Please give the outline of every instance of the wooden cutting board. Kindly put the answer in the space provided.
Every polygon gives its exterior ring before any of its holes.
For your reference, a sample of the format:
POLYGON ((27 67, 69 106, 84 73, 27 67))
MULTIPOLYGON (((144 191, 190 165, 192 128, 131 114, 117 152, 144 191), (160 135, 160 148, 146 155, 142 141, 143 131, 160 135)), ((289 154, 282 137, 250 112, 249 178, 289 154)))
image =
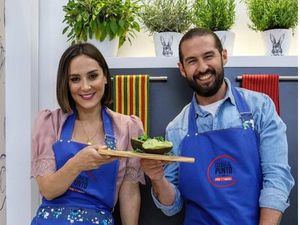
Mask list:
POLYGON ((165 161, 174 162, 179 162, 194 163, 195 161, 195 159, 190 157, 174 156, 164 155, 155 154, 143 153, 139 153, 131 151, 127 151, 111 150, 107 150, 99 149, 98 152, 102 155, 115 156, 119 157, 140 158, 148 159, 165 161))

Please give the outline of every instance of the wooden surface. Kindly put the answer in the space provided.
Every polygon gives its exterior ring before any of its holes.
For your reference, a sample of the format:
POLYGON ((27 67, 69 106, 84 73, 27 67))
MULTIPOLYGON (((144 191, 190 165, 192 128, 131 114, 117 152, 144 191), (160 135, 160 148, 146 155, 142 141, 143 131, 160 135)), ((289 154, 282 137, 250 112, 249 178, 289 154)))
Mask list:
POLYGON ((104 155, 114 156, 121 157, 133 157, 149 159, 156 160, 174 162, 179 162, 194 163, 196 159, 189 157, 176 156, 164 155, 155 154, 143 153, 139 153, 131 151, 127 151, 111 150, 100 150, 102 149, 98 150, 99 154, 104 155))

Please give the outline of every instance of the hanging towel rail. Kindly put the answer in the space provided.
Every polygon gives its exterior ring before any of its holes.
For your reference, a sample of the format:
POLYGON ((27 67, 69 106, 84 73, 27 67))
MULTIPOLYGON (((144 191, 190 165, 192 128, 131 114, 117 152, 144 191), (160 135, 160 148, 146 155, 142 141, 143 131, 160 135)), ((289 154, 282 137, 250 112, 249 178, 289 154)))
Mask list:
POLYGON ((151 76, 149 77, 150 81, 167 81, 168 77, 166 76, 160 76, 154 77, 156 76, 151 76))
MULTIPOLYGON (((298 81, 298 76, 279 76, 279 80, 282 81, 298 81)), ((237 76, 236 79, 237 80, 239 81, 242 80, 242 76, 237 76)))
MULTIPOLYGON (((166 76, 150 76, 149 79, 151 81, 167 81, 168 77, 166 76)), ((110 78, 113 79, 113 78, 114 77, 110 78)))

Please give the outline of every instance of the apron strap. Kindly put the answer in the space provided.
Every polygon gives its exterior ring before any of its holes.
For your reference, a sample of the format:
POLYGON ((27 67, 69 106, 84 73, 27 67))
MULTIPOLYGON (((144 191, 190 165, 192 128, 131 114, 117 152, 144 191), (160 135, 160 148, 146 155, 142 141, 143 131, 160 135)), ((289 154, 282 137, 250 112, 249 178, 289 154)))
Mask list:
POLYGON ((232 89, 232 93, 234 97, 235 101, 236 102, 239 113, 251 113, 249 108, 247 104, 241 95, 235 87, 230 88, 232 89))
POLYGON ((235 87, 231 87, 232 91, 237 107, 238 111, 239 111, 241 120, 242 120, 242 124, 244 129, 250 128, 254 129, 254 122, 252 113, 250 110, 248 105, 244 99, 235 87))
POLYGON ((69 116, 68 117, 65 122, 62 129, 60 139, 63 140, 70 140, 72 139, 72 135, 73 131, 76 118, 76 114, 75 112, 69 116))
MULTIPOLYGON (((109 149, 116 149, 116 142, 114 134, 113 126, 112 121, 107 111, 107 107, 104 107, 103 105, 102 109, 101 114, 103 122, 104 131, 105 139, 105 143, 109 149)), ((73 114, 69 116, 63 126, 60 139, 65 140, 71 140, 77 113, 75 111, 73 114)))
POLYGON ((188 131, 187 135, 191 135, 197 133, 198 131, 198 130, 195 117, 196 116, 195 109, 193 101, 190 103, 190 107, 188 119, 188 131))
MULTIPOLYGON (((243 128, 246 129, 250 128, 254 129, 254 122, 252 113, 250 110, 248 105, 244 99, 235 87, 231 86, 233 87, 231 88, 240 116, 242 123, 243 128)), ((195 109, 193 101, 190 104, 188 127, 188 135, 190 135, 198 132, 197 126, 195 118, 196 112, 195 114, 195 109)))
POLYGON ((116 149, 116 139, 115 141, 113 126, 112 121, 107 111, 107 107, 103 106, 102 109, 102 118, 104 126, 105 139, 105 143, 108 148, 112 149, 116 149))

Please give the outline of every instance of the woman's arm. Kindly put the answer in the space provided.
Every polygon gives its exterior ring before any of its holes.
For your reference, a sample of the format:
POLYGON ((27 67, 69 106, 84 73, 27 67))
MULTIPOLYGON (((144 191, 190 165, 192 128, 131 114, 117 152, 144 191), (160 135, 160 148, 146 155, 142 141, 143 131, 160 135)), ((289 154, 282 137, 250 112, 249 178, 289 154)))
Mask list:
POLYGON ((76 167, 72 165, 74 160, 70 159, 64 166, 55 172, 54 173, 43 176, 38 176, 37 175, 36 180, 38 184, 41 195, 47 199, 47 200, 51 200, 61 195, 66 192, 66 191, 75 179, 79 174, 80 172, 76 167))
POLYGON ((140 210, 140 201, 141 203, 140 196, 139 183, 135 183, 131 182, 128 180, 124 180, 121 185, 119 193, 119 198, 120 214, 122 222, 123 225, 138 225, 139 214, 140 210))
POLYGON ((98 146, 88 146, 80 151, 73 157, 67 161, 65 165, 55 172, 51 174, 43 176, 37 176, 36 180, 37 180, 41 194, 48 200, 51 200, 65 193, 72 183, 81 172, 99 168, 102 165, 110 162, 116 159, 108 156, 102 156, 97 152, 98 146))
MULTIPOLYGON (((119 199, 119 204, 121 220, 123 225, 138 225, 141 198, 140 196, 139 183, 144 183, 144 175, 140 170, 140 166, 139 159, 135 158, 131 158, 126 160, 125 174, 118 193, 119 199)), ((141 121, 138 117, 134 116, 126 116, 112 113, 116 127, 120 132, 116 136, 121 138, 119 140, 124 140, 118 143, 124 146, 123 148, 128 150, 132 149, 130 139, 133 137, 137 137, 143 133, 143 126, 141 121)))

